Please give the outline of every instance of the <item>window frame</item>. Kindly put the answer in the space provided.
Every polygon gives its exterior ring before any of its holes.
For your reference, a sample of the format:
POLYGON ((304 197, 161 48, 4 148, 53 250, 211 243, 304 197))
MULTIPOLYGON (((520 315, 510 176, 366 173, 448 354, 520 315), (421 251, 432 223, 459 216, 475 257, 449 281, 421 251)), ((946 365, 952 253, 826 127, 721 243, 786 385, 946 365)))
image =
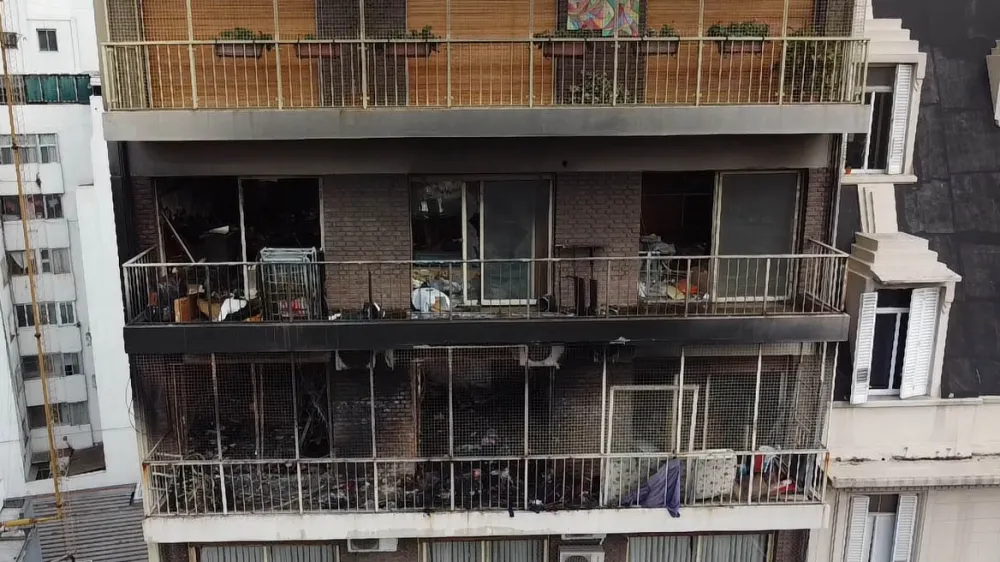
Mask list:
POLYGON ((36 35, 38 42, 39 52, 55 53, 59 52, 58 43, 58 36, 57 29, 53 28, 36 28, 36 35))
MULTIPOLYGON (((875 288, 861 293, 856 322, 856 331, 853 341, 853 363, 851 367, 850 402, 855 405, 867 403, 869 396, 896 395, 901 399, 929 395, 942 310, 940 297, 944 286, 937 285, 926 287, 875 288), (887 389, 871 389, 872 371, 875 342, 876 321, 879 309, 877 303, 880 290, 894 290, 905 289, 910 291, 906 337, 899 390, 887 389)), ((898 339, 900 325, 897 321, 897 333, 893 336, 898 339)), ((895 369, 895 353, 890 367, 895 369)), ((899 309, 891 306, 885 309, 899 309)))
MULTIPOLYGON (((75 307, 75 301, 47 301, 38 303, 40 326, 70 326, 79 324, 79 319, 75 307), (72 316, 71 321, 64 321, 67 316, 72 316)), ((33 313, 31 304, 20 303, 15 305, 15 316, 17 329, 34 327, 33 313)))
POLYGON ((867 131, 863 135, 865 139, 862 160, 863 166, 859 168, 850 167, 851 174, 866 174, 870 175, 883 174, 888 174, 889 166, 888 158, 891 147, 891 120, 894 103, 894 88, 890 86, 866 86, 864 92, 864 98, 868 105, 868 120, 867 131), (876 123, 875 115, 877 105, 875 101, 876 94, 884 94, 889 96, 890 103, 888 107, 890 123, 889 129, 884 137, 886 145, 886 160, 884 168, 869 168, 868 166, 873 146, 872 140, 873 136, 872 128, 876 123))
MULTIPOLYGON (((26 196, 26 208, 29 214, 28 220, 44 220, 65 219, 61 198, 63 194, 31 194, 26 196)), ((20 205, 17 196, 0 196, 0 203, 3 209, 2 220, 6 222, 19 222, 21 218, 20 205)))
MULTIPOLYGON (((874 84, 866 83, 863 92, 864 102, 868 104, 868 126, 865 133, 856 133, 865 135, 863 159, 861 168, 850 166, 850 162, 845 160, 845 172, 851 176, 906 176, 912 165, 912 146, 914 131, 910 126, 914 103, 915 94, 913 86, 918 69, 915 64, 903 62, 874 65, 868 74, 870 80, 875 69, 885 69, 892 72, 891 84, 880 83, 874 84), (885 168, 867 168, 872 148, 872 129, 875 124, 875 94, 885 94, 889 96, 887 111, 888 128, 885 132, 885 168)), ((853 139, 848 138, 848 147, 853 139)))
MULTIPOLYGON (((58 133, 24 133, 18 135, 18 149, 21 155, 21 164, 56 164, 60 163, 59 138, 58 133), (48 154, 50 159, 45 161, 42 154, 48 154)), ((14 165, 13 150, 13 137, 9 134, 0 134, 0 165, 14 165), (10 154, 9 159, 4 155, 10 154)), ((44 196, 53 194, 40 194, 44 196)))
POLYGON ((907 325, 909 322, 910 306, 876 306, 875 312, 876 318, 876 326, 873 336, 873 343, 877 343, 878 333, 877 321, 879 316, 894 316, 895 320, 892 349, 890 359, 887 388, 874 388, 870 383, 868 394, 872 396, 897 396, 901 393, 899 388, 893 388, 897 374, 897 367, 901 387, 903 374, 902 365, 906 352, 906 341, 899 342, 903 315, 907 315, 907 325), (898 348, 902 344, 904 356, 898 358, 898 348), (898 366, 896 360, 900 361, 898 366))
POLYGON ((894 494, 852 494, 847 503, 849 513, 845 539, 844 562, 909 562, 915 558, 913 545, 915 537, 920 530, 918 524, 921 506, 918 494, 901 492, 894 494), (893 515, 893 531, 891 548, 886 561, 871 559, 872 549, 875 544, 873 532, 880 519, 884 521, 889 514, 893 515), (882 498, 893 496, 895 501, 894 511, 883 511, 879 505, 882 498))

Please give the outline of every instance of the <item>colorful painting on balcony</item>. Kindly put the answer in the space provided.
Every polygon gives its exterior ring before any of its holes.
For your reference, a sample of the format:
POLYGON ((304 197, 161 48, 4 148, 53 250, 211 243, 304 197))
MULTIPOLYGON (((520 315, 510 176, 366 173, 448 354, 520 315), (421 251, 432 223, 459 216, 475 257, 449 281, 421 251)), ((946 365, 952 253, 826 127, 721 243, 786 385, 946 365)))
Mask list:
POLYGON ((614 36, 616 27, 620 36, 639 36, 639 0, 567 0, 568 6, 567 29, 571 31, 600 31, 603 36, 614 36))

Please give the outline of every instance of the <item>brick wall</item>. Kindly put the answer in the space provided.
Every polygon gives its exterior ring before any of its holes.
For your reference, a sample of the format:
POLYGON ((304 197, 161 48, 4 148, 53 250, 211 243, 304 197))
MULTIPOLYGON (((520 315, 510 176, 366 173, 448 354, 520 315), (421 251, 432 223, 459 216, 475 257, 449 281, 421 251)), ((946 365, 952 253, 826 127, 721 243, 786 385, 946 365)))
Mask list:
POLYGON ((829 234, 829 223, 833 193, 833 174, 829 168, 809 169, 806 173, 804 194, 805 198, 802 221, 803 240, 812 239, 825 243, 832 244, 829 234))
MULTIPOLYGON (((375 261, 410 260, 412 255, 411 229, 407 178, 403 175, 345 175, 324 177, 322 200, 324 213, 325 249, 324 258, 328 261, 347 261, 356 260, 375 261)), ((408 310, 411 290, 410 272, 407 264, 370 264, 346 265, 325 268, 328 308, 333 312, 339 310, 358 311, 368 299, 370 274, 373 300, 386 310, 408 310)))
POLYGON ((132 216, 134 223, 137 240, 140 251, 158 245, 156 201, 154 187, 154 180, 150 178, 144 178, 132 177, 132 216))
MULTIPOLYGON (((555 189, 555 205, 554 244, 568 246, 594 245, 602 247, 596 252, 596 256, 638 256, 641 206, 641 174, 637 172, 569 173, 557 175, 555 189)), ((565 263, 558 266, 556 285, 560 302, 565 304, 573 300, 573 284, 570 276, 598 280, 599 306, 623 306, 637 302, 638 260, 595 263, 593 273, 588 262, 565 263)), ((555 257, 571 257, 573 252, 556 250, 555 257)), ((587 255, 581 251, 576 256, 587 255)))

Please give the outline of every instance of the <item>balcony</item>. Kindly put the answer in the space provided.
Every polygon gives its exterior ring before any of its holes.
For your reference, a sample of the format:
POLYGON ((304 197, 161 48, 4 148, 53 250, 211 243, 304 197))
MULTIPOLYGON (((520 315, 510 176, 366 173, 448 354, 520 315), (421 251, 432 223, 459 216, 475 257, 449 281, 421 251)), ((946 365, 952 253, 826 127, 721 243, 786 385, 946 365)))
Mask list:
MULTIPOLYGON (((820 442, 826 413, 835 345, 809 344, 792 350, 753 346, 707 357, 693 347, 662 356, 662 346, 623 348, 570 346, 550 365, 533 362, 538 349, 525 347, 434 348, 382 354, 280 354, 137 356, 136 406, 150 447, 143 469, 147 515, 167 528, 177 519, 226 526, 253 517, 301 516, 328 522, 328 533, 347 533, 361 520, 372 535, 411 522, 410 534, 384 536, 432 536, 447 529, 414 531, 462 517, 496 518, 510 527, 554 517, 589 518, 620 514, 633 525, 638 514, 666 518, 667 509, 684 513, 678 524, 689 525, 704 515, 740 507, 822 510, 827 455, 820 442)), ((751 525, 768 525, 767 513, 759 512, 751 525)), ((596 532, 630 532, 615 524, 596 532)))
POLYGON ((596 341, 676 341, 694 343, 753 343, 761 341, 837 341, 847 336, 843 294, 847 255, 829 246, 809 240, 804 254, 740 256, 659 256, 442 261, 157 263, 151 248, 123 265, 127 319, 126 340, 130 353, 161 352, 174 341, 184 345, 178 352, 279 351, 267 326, 282 330, 281 343, 298 350, 379 349, 439 343, 461 344, 596 341), (745 322, 761 321, 756 330, 745 322))
MULTIPOLYGON (((422 0, 375 6, 361 2, 326 7, 327 0, 302 4, 300 0, 246 0, 222 16, 213 1, 162 0, 142 4, 141 14, 112 13, 101 47, 106 105, 112 112, 172 110, 178 115, 154 117, 170 130, 173 120, 194 112, 232 116, 234 110, 255 110, 257 123, 236 140, 283 138, 279 132, 262 130, 264 118, 307 119, 315 113, 289 110, 345 110, 331 119, 354 129, 340 131, 315 124, 298 129, 299 138, 382 136, 498 136, 504 131, 517 135, 510 118, 553 125, 570 118, 580 135, 603 133, 588 116, 658 114, 637 110, 706 108, 712 111, 666 112, 675 119, 687 112, 686 126, 699 131, 695 116, 735 117, 720 107, 754 106, 768 116, 792 115, 778 111, 798 108, 800 118, 811 115, 813 129, 798 131, 796 123, 767 124, 775 119, 755 119, 758 134, 762 123, 778 132, 847 132, 859 126, 867 61, 867 41, 851 31, 851 7, 810 0, 764 0, 749 8, 732 0, 635 0, 628 6, 609 3, 622 12, 614 23, 570 6, 573 0, 504 0, 500 2, 422 0), (448 129, 471 120, 481 128, 448 129), (432 110, 463 109, 456 114, 432 110), (483 110, 506 108, 502 114, 483 110)), ((187 139, 226 140, 189 130, 187 139)), ((622 123, 609 134, 638 134, 622 123)), ((524 128, 519 135, 538 136, 539 132, 524 128)), ((663 127, 643 133, 663 135, 663 127)), ((154 140, 169 140, 162 131, 154 140)), ((683 135, 680 123, 671 128, 683 135)), ((736 132, 706 129, 705 133, 736 132)))

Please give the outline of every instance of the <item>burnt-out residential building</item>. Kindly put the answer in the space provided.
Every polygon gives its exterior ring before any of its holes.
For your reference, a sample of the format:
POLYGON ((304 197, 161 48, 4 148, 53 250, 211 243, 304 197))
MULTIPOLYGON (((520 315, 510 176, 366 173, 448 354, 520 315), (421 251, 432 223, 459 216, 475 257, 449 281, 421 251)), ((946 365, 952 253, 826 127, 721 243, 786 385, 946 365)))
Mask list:
MULTIPOLYGON (((152 560, 342 560, 454 562, 799 561, 808 556, 810 532, 829 525, 828 409, 843 380, 877 388, 867 335, 872 292, 890 281, 881 267, 911 240, 869 239, 837 249, 843 185, 909 178, 923 57, 907 41, 871 35, 864 5, 848 0, 499 0, 351 0, 109 0, 96 2, 114 207, 126 312, 124 329, 143 464, 144 529, 152 560)), ((923 325, 941 303, 922 285, 909 296, 914 328, 900 336, 917 350, 934 330, 923 325)), ((904 358, 908 396, 931 392, 931 354, 904 358)))

